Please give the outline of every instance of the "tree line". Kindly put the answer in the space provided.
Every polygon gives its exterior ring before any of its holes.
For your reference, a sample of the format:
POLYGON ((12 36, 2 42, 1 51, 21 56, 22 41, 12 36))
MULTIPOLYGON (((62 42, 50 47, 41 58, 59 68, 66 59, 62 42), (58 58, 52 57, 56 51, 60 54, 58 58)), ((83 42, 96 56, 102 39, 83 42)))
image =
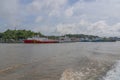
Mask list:
POLYGON ((0 38, 5 41, 6 40, 17 40, 15 41, 25 39, 35 36, 33 35, 38 35, 43 37, 44 35, 39 32, 34 32, 30 30, 13 30, 7 29, 9 30, 4 31, 6 32, 0 33, 0 38))
POLYGON ((34 32, 30 30, 11 30, 9 29, 4 32, 1 32, 0 35, 0 40, 2 40, 4 42, 9 42, 14 41, 12 42, 23 40, 29 38, 30 38, 37 35, 37 36, 42 37, 46 37, 50 39, 59 39, 59 37, 65 37, 66 36, 70 38, 87 38, 91 39, 95 38, 99 38, 99 36, 88 35, 82 34, 68 34, 60 36, 46 36, 39 32, 34 32))

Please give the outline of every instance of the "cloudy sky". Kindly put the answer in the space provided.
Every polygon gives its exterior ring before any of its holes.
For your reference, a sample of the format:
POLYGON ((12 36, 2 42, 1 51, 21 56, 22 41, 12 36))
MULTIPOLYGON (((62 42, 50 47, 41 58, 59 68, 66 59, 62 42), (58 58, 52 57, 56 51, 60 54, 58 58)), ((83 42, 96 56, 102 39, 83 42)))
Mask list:
POLYGON ((101 36, 120 36, 120 0, 0 0, 0 30, 1 32, 6 30, 7 29, 15 29, 15 27, 18 29, 26 29, 43 33, 44 34, 49 35, 70 34, 68 33, 75 34, 89 34, 101 36))

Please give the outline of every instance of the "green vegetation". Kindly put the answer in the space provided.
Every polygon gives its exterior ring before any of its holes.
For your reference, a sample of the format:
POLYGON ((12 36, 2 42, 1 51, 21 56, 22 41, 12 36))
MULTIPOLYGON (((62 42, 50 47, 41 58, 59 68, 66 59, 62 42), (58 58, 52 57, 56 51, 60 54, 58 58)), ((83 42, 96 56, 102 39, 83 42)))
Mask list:
POLYGON ((90 35, 78 34, 67 34, 63 36, 45 36, 39 32, 34 32, 30 30, 13 30, 7 29, 9 30, 4 31, 6 32, 0 33, 0 38, 2 38, 4 40, 12 40, 10 39, 17 40, 26 39, 32 37, 36 35, 39 35, 41 37, 47 37, 51 39, 59 39, 57 38, 62 37, 67 36, 71 38, 73 37, 78 38, 90 38, 88 39, 99 37, 97 36, 90 35))
POLYGON ((79 38, 92 40, 98 38, 100 38, 100 40, 105 40, 106 41, 115 39, 113 38, 105 38, 104 36, 104 38, 97 36, 90 35, 78 34, 68 34, 61 36, 46 36, 42 34, 39 32, 34 32, 30 30, 13 30, 7 29, 9 30, 4 31, 6 32, 0 33, 0 42, 5 42, 10 43, 17 42, 21 42, 25 39, 30 38, 37 35, 37 36, 42 37, 46 37, 50 39, 59 39, 61 37, 65 37, 66 36, 70 38, 79 38))
POLYGON ((4 31, 6 32, 0 33, 0 38, 5 42, 17 41, 29 38, 29 37, 33 37, 34 35, 38 35, 43 37, 44 35, 39 32, 37 32, 39 33, 28 30, 11 30, 7 29, 9 30, 4 31))
POLYGON ((59 36, 46 36, 50 39, 59 39, 59 37, 65 37, 66 36, 70 38, 87 38, 91 39, 96 38, 100 38, 97 36, 90 35, 78 34, 65 34, 67 35, 59 36))
POLYGON ((98 36, 89 35, 79 34, 68 34, 64 35, 67 36, 71 38, 73 37, 78 38, 87 38, 91 39, 94 38, 98 38, 98 36))

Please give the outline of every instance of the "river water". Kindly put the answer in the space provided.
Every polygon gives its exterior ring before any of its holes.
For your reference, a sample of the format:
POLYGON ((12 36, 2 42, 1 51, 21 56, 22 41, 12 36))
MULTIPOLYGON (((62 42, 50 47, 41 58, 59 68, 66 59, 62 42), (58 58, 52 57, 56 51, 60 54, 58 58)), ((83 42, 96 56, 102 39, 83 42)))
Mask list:
POLYGON ((120 42, 77 42, 75 43, 70 43, 50 44, 0 44, 0 80, 120 80, 120 42))

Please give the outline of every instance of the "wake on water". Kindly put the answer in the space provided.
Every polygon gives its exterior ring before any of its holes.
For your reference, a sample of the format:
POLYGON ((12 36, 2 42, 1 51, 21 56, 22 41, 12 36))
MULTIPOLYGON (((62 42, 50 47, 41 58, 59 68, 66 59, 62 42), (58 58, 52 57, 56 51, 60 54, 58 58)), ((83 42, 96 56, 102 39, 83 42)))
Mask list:
MULTIPOLYGON (((90 71, 90 73, 88 72, 86 73, 86 75, 81 72, 75 72, 71 69, 65 70, 64 73, 62 74, 62 76, 60 80, 93 80, 91 78, 88 79, 88 78, 87 79, 85 77, 87 74, 90 74, 92 72, 90 71)), ((106 75, 99 79, 97 79, 97 80, 120 80, 120 61, 117 61, 116 64, 112 68, 111 70, 110 70, 106 73, 106 75)), ((96 79, 95 79, 96 80, 96 79)))
POLYGON ((120 80, 120 61, 117 61, 117 62, 110 71, 108 71, 105 77, 104 76, 102 80, 120 80))

